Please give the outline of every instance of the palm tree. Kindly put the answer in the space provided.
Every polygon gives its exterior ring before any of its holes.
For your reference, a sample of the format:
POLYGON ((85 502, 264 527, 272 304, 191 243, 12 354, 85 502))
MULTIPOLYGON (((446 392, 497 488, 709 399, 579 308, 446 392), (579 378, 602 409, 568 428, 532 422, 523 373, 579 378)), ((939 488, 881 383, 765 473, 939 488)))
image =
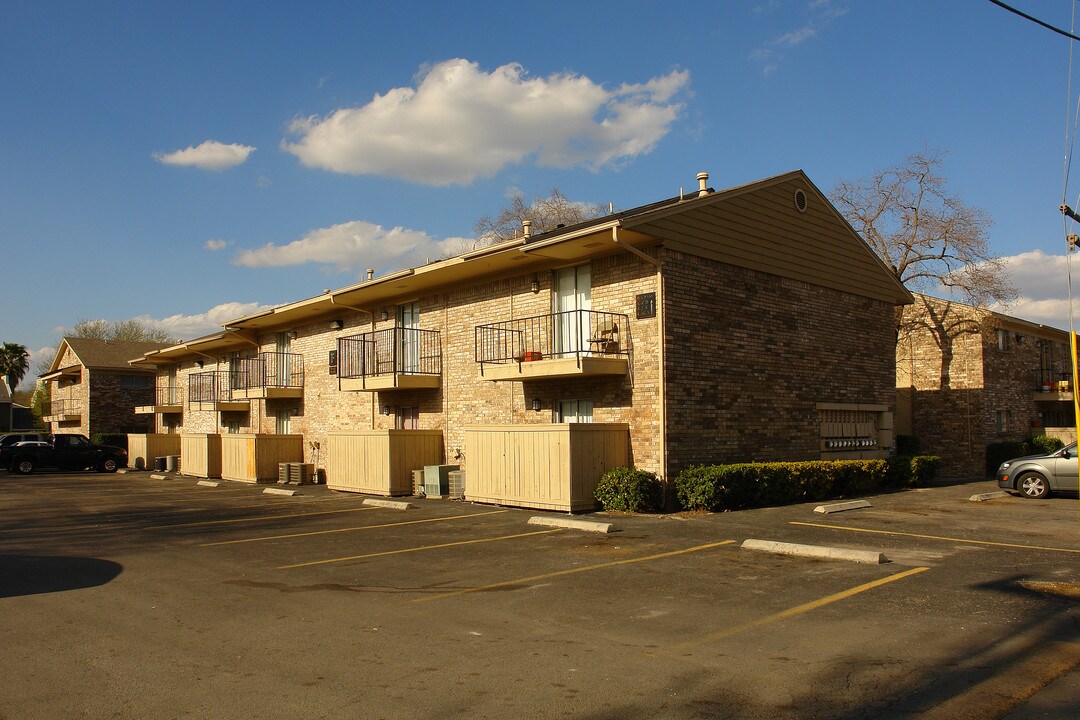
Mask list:
POLYGON ((0 350, 0 375, 7 378, 9 387, 13 392, 29 368, 29 352, 23 344, 4 342, 0 350))

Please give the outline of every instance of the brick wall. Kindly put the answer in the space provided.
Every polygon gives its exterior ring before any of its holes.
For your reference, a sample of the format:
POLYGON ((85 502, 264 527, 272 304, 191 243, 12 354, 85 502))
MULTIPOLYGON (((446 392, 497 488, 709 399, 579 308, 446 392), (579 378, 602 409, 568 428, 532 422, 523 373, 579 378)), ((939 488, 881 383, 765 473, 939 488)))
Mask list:
POLYGON ((820 453, 819 403, 895 405, 895 373, 893 307, 883 302, 675 252, 667 252, 664 260, 669 472, 697 463, 819 459, 820 453))
POLYGON ((153 431, 153 418, 148 415, 135 415, 134 408, 138 405, 147 405, 153 402, 153 389, 124 389, 121 384, 121 376, 149 375, 135 371, 121 372, 83 369, 83 374, 89 378, 89 402, 88 423, 89 433, 144 433, 153 431))

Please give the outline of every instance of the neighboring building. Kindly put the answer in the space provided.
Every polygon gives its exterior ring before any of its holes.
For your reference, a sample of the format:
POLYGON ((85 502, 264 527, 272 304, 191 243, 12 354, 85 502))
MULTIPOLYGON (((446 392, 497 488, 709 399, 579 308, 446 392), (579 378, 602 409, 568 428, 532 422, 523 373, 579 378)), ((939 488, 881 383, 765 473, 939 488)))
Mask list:
POLYGON ((6 377, 0 377, 0 432, 5 432, 10 431, 14 427, 13 422, 13 402, 11 392, 6 377))
POLYGON ((43 419, 51 432, 95 433, 149 432, 153 424, 145 417, 134 414, 134 405, 149 403, 153 392, 155 372, 152 368, 133 366, 127 362, 133 357, 165 347, 163 343, 110 341, 84 338, 64 337, 61 342, 48 373, 40 377, 50 385, 50 401, 43 411, 43 419))
MULTIPOLYGON (((517 434, 552 424, 590 422, 621 428, 630 441, 627 462, 667 477, 694 463, 886 456, 893 442, 892 415, 895 404, 894 309, 913 298, 801 170, 716 193, 701 174, 699 191, 538 235, 529 235, 444 260, 394 273, 230 322, 221 332, 137 357, 132 362, 157 365, 157 397, 139 412, 155 415, 157 432, 210 433, 302 433, 306 461, 322 465, 331 432, 406 429, 440 431, 445 461, 465 465, 471 481, 477 460, 466 452, 468 427, 505 434, 500 442, 517 443, 517 434)), ((532 462, 497 451, 502 463, 532 462)))
POLYGON ((985 474, 985 449, 990 443, 1022 440, 1034 434, 1048 433, 1070 441, 1075 440, 1069 332, 956 302, 916 294, 916 303, 906 309, 896 350, 898 409, 897 433, 917 436, 922 451, 942 457, 943 473, 956 476, 985 474))

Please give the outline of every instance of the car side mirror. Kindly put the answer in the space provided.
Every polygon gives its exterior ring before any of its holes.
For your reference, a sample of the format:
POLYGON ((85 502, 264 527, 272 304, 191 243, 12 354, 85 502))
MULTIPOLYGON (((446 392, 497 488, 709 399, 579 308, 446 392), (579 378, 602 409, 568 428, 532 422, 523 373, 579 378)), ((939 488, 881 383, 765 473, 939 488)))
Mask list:
POLYGON ((1070 451, 1066 450, 1062 450, 1061 455, 1061 457, 1067 459, 1071 457, 1070 451))

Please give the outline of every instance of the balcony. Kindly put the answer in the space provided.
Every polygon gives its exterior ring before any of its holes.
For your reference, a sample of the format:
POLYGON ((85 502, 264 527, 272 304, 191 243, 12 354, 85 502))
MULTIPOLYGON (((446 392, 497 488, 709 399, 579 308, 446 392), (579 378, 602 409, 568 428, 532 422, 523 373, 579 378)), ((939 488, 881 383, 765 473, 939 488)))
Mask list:
POLYGON ((631 348, 628 317, 624 314, 584 310, 576 310, 476 326, 475 331, 474 359, 480 364, 480 377, 486 380, 530 380, 601 376, 624 376, 628 373, 631 348))
POLYGON ((81 422, 81 400, 64 399, 44 403, 42 415, 42 420, 47 423, 76 422, 81 422))
POLYGON ((1071 374, 1056 367, 1037 368, 1032 371, 1033 380, 1032 385, 1034 390, 1032 398, 1036 402, 1071 402, 1073 398, 1071 374))
POLYGON ((175 413, 180 414, 183 410, 183 404, 180 386, 155 387, 154 394, 154 401, 152 405, 136 405, 134 410, 135 414, 175 413))
POLYGON ((232 362, 230 380, 231 400, 294 398, 303 397, 304 374, 303 355, 294 353, 270 352, 262 352, 257 355, 248 357, 242 357, 232 362))
POLYGON ((440 387, 442 370, 441 341, 439 331, 395 327, 338 339, 338 367, 339 389, 347 391, 382 391, 404 389, 431 389, 440 387))
POLYGON ((251 404, 246 400, 233 400, 230 383, 232 372, 225 370, 216 370, 194 373, 188 377, 187 405, 196 410, 235 411, 247 411, 251 404))

